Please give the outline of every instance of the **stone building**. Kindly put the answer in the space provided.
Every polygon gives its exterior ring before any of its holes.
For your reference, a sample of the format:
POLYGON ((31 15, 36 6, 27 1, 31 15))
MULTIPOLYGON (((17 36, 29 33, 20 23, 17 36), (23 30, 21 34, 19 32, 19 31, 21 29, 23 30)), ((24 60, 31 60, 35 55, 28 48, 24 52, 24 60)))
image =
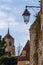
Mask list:
POLYGON ((20 55, 18 58, 18 62, 17 65, 29 65, 30 64, 29 60, 30 62, 30 41, 28 40, 27 42, 20 55))
POLYGON ((42 10, 40 11, 37 16, 39 15, 40 16, 40 19, 37 20, 35 20, 35 22, 31 25, 31 27, 30 27, 30 65, 43 65, 43 0, 41 0, 41 6, 42 6, 42 10), (35 60, 34 59, 33 57, 35 57, 34 54, 37 49, 37 54, 36 57, 37 57, 37 60, 36 60, 36 58, 35 58, 35 60), (39 25, 41 26, 39 27, 40 31, 38 30, 38 27, 39 25), (36 26, 36 22, 38 23, 38 26, 36 26), (37 44, 37 48, 36 48, 35 43, 37 44), (36 28, 37 28, 37 31, 36 31, 36 28), (36 35, 38 36, 36 37, 36 35), (37 34, 38 33, 38 35, 37 34), (36 37, 36 39, 35 38, 36 37), (39 37, 37 38, 37 37, 39 37), (36 61, 38 61, 36 62, 36 61), (38 22, 39 22, 39 23, 38 22), (37 32, 38 31, 38 32, 37 32), (36 41, 35 40, 36 40, 36 41), (37 41, 38 41, 38 42, 37 41), (37 43, 36 42, 37 42, 37 43), (35 60, 36 60, 36 61, 35 60), (37 63, 37 64, 36 64, 37 63))
POLYGON ((6 35, 5 34, 4 39, 6 43, 6 49, 5 50, 6 54, 11 56, 15 56, 15 50, 14 39, 10 34, 9 29, 8 30, 8 31, 6 35))

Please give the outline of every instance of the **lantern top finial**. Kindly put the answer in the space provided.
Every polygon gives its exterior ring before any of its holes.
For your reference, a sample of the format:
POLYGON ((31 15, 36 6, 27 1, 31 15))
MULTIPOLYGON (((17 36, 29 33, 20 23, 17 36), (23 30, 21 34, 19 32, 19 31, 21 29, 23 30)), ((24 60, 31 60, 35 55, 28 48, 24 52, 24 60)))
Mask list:
POLYGON ((30 12, 27 10, 27 6, 23 14, 23 16, 30 16, 30 12))

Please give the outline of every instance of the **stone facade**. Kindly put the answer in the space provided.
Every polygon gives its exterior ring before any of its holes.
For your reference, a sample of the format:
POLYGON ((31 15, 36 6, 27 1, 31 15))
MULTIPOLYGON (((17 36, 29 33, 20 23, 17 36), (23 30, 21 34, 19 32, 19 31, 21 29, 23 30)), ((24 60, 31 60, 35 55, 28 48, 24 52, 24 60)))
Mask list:
POLYGON ((6 34, 4 38, 6 43, 6 47, 5 52, 8 54, 6 55, 15 56, 15 49, 14 42, 14 38, 10 35, 9 30, 8 28, 8 33, 6 34))
MULTIPOLYGON (((40 35, 39 39, 37 52, 38 54, 38 65, 43 65, 43 0, 41 0, 41 4, 42 8, 41 10, 42 10, 39 14, 41 19, 40 22, 41 30, 40 28, 39 37, 40 35)), ((34 65, 33 55, 35 51, 34 41, 36 33, 35 28, 35 23, 33 23, 30 28, 30 65, 34 65)))
POLYGON ((30 30, 30 65, 33 65, 34 63, 33 59, 33 55, 35 51, 34 38, 35 40, 36 33, 36 29, 35 31, 36 26, 35 25, 35 21, 31 26, 29 32, 30 30))

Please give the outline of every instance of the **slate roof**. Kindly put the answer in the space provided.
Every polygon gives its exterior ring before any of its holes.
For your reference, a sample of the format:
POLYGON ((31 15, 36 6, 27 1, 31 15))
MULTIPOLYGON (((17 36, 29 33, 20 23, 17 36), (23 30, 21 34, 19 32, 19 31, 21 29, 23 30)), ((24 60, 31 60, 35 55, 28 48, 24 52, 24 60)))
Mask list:
POLYGON ((7 34, 3 37, 6 38, 10 38, 15 39, 9 34, 7 34))
POLYGON ((8 28, 8 33, 4 36, 4 40, 6 38, 10 38, 14 40, 14 38, 10 35, 9 30, 8 28))

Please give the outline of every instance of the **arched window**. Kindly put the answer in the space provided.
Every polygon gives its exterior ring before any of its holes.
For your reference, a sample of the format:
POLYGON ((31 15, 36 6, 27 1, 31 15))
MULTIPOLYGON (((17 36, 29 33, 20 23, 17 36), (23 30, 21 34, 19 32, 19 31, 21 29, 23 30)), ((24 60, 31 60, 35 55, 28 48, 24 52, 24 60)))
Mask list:
POLYGON ((11 40, 9 43, 9 46, 12 46, 11 40))
POLYGON ((39 55, 42 55, 42 51, 38 52, 41 54, 39 55))

